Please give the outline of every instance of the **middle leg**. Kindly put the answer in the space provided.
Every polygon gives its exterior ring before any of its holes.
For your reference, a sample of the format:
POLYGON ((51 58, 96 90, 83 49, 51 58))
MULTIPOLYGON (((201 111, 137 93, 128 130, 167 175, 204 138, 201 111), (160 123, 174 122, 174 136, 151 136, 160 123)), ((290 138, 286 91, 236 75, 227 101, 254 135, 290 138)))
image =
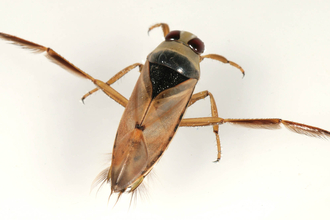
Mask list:
MULTIPOLYGON (((140 73, 143 67, 143 64, 139 63, 135 63, 125 68, 119 72, 107 81, 105 84, 109 86, 114 83, 130 71, 138 66, 139 67, 139 71, 140 73)), ((97 88, 94 89, 85 94, 82 98, 82 102, 89 96, 99 90, 98 86, 97 88)), ((126 99, 126 103, 127 105, 127 101, 126 99)))
MULTIPOLYGON (((197 101, 205 98, 208 96, 210 97, 210 101, 212 118, 218 118, 218 112, 215 100, 213 96, 209 91, 205 90, 205 91, 200 92, 193 95, 192 96, 188 104, 188 107, 192 105, 197 101)), ((221 156, 221 147, 219 135, 219 124, 214 124, 213 127, 213 131, 216 137, 217 147, 217 160, 214 162, 218 162, 220 160, 221 156)), ((179 126, 185 126, 183 125, 179 124, 181 125, 179 126)), ((183 120, 185 120, 184 118, 183 120)))

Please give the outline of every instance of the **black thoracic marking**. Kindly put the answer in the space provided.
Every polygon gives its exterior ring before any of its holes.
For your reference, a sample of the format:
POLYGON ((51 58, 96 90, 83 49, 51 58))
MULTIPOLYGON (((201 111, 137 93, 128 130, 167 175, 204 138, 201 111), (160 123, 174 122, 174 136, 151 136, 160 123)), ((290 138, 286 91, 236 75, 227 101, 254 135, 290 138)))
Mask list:
POLYGON ((151 63, 150 64, 150 78, 152 85, 152 99, 154 98, 163 91, 167 89, 171 88, 189 79, 189 78, 182 75, 176 71, 168 67, 162 65, 151 63))

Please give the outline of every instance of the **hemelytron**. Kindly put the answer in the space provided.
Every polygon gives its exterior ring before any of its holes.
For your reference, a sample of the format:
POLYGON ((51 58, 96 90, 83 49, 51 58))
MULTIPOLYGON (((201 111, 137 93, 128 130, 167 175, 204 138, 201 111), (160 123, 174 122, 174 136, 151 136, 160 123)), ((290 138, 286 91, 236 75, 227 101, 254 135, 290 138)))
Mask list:
POLYGON ((83 96, 82 101, 93 93, 100 89, 113 100, 122 105, 125 109, 118 128, 112 153, 112 160, 110 166, 97 176, 96 183, 111 183, 111 193, 118 193, 118 199, 123 192, 134 192, 152 169, 156 162, 160 159, 179 127, 212 126, 217 142, 217 162, 221 156, 221 147, 218 132, 219 124, 230 123, 255 128, 276 129, 283 125, 292 131, 314 137, 330 137, 330 132, 316 127, 280 119, 225 119, 219 117, 215 100, 211 92, 205 90, 194 94, 194 89, 200 77, 200 62, 207 58, 230 64, 238 69, 244 74, 244 70, 237 64, 220 55, 214 54, 202 55, 204 51, 204 43, 192 33, 177 30, 171 31, 166 23, 159 23, 150 27, 149 31, 157 27, 161 27, 164 34, 165 40, 148 55, 146 63, 135 63, 123 69, 106 82, 94 78, 78 68, 50 48, 4 33, 0 33, 0 38, 35 52, 45 53, 47 58, 69 71, 92 81, 98 87, 83 96), (131 70, 139 66, 140 75, 129 100, 111 87, 111 85, 131 70), (205 98, 210 97, 211 117, 183 118, 186 109, 197 101, 205 98))

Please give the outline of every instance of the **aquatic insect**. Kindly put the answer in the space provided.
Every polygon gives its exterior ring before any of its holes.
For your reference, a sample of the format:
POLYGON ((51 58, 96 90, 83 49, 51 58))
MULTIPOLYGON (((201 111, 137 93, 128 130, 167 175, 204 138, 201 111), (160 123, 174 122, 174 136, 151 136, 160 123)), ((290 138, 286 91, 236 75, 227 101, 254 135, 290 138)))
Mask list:
POLYGON ((316 127, 276 118, 268 119, 225 119, 219 117, 215 100, 212 94, 207 90, 193 94, 195 86, 200 76, 200 62, 207 58, 230 64, 240 70, 244 77, 244 70, 237 64, 217 54, 201 55, 204 51, 204 43, 193 34, 185 31, 171 31, 166 23, 159 23, 150 27, 149 31, 157 27, 162 27, 165 40, 149 54, 145 64, 137 63, 131 65, 119 72, 106 82, 94 78, 72 64, 52 49, 8 34, 0 33, 0 38, 35 52, 45 52, 46 57, 55 63, 69 71, 92 81, 98 87, 83 96, 82 100, 100 89, 107 95, 125 108, 116 136, 113 148, 111 166, 99 174, 96 180, 97 184, 106 182, 111 184, 111 193, 118 193, 118 198, 125 192, 134 192, 152 169, 156 162, 160 159, 179 127, 212 126, 217 142, 217 162, 221 156, 221 147, 218 132, 219 125, 229 123, 253 128, 278 129, 283 125, 294 132, 314 137, 330 137, 330 132, 316 127), (112 84, 137 66, 141 73, 129 100, 111 87, 112 84), (190 118, 183 118, 186 109, 198 101, 207 97, 210 97, 210 106, 212 117, 190 118))

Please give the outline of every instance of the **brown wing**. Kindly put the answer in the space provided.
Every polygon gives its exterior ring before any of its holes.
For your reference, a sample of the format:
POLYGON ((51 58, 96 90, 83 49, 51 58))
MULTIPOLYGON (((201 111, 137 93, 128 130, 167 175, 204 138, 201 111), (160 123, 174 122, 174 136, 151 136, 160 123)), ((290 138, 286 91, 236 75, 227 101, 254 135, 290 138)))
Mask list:
POLYGON ((111 185, 113 192, 119 192, 124 190, 140 177, 145 175, 150 171, 152 167, 166 149, 178 126, 188 103, 197 81, 196 79, 190 79, 172 88, 165 90, 152 100, 152 89, 149 74, 149 66, 148 61, 144 66, 133 92, 122 117, 118 130, 113 151, 113 155, 111 167, 111 185))
POLYGON ((196 79, 190 79, 170 89, 164 91, 157 96, 152 102, 145 117, 143 124, 146 127, 143 133, 146 139, 149 157, 148 165, 147 169, 150 169, 159 158, 166 149, 169 143, 173 137, 179 125, 181 119, 186 109, 188 103, 197 81, 196 79))

